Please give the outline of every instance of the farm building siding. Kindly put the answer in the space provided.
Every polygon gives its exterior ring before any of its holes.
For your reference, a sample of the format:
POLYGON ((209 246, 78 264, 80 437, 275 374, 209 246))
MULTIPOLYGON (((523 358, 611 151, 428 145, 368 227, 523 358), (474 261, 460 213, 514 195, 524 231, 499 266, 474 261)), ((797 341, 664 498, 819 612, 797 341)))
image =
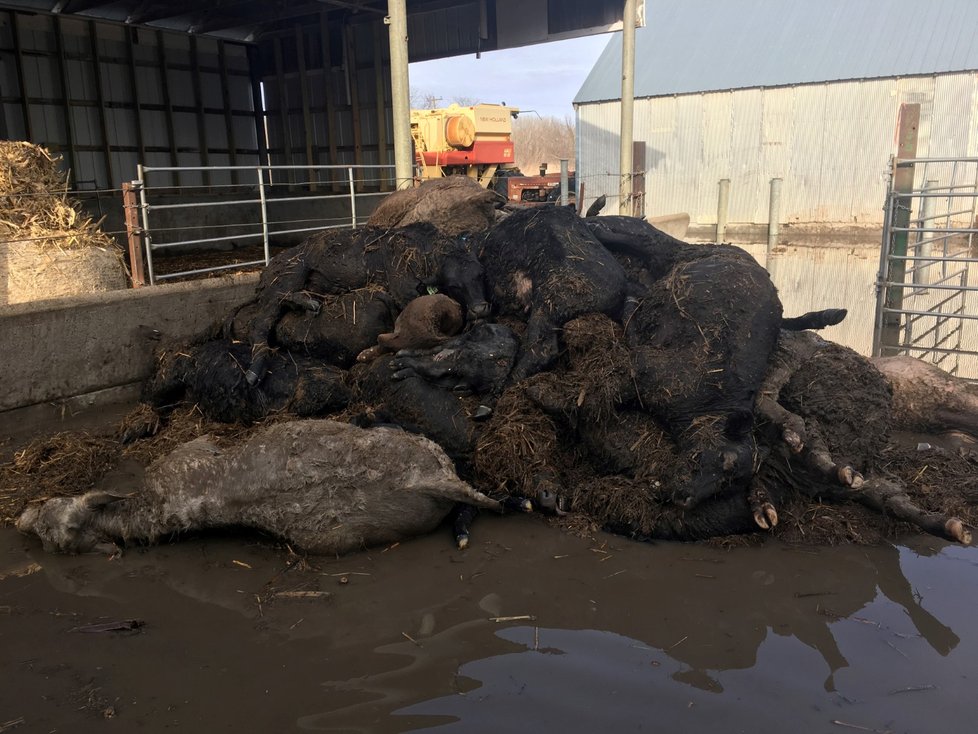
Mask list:
MULTIPOLYGON (((635 99, 634 140, 646 142, 646 161, 635 161, 636 169, 646 171, 645 214, 651 215, 688 211, 694 224, 716 223, 718 180, 730 179, 729 223, 767 223, 770 179, 783 178, 781 222, 881 225, 888 162, 895 149, 896 126, 901 103, 920 103, 918 157, 975 156, 978 143, 978 74, 967 72, 914 77, 844 81, 770 88, 760 88, 635 99)), ((577 104, 578 180, 584 183, 585 206, 604 193, 611 209, 617 209, 619 101, 577 104)))

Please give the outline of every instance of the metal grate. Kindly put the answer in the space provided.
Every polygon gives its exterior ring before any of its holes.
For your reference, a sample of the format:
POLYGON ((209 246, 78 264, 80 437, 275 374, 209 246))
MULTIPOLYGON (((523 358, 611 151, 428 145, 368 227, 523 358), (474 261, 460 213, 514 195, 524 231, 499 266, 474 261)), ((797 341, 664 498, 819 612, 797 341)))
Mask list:
POLYGON ((978 380, 978 287, 975 276, 969 272, 978 260, 978 158, 915 158, 893 160, 886 203, 879 275, 877 282, 877 304, 873 348, 874 356, 908 355, 932 362, 951 374, 978 380))

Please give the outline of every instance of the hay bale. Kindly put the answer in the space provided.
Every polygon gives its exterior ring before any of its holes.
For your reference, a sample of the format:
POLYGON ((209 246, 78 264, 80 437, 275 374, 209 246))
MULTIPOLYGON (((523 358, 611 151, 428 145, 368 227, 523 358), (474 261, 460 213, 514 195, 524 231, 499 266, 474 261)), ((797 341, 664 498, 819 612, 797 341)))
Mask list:
POLYGON ((85 249, 62 250, 41 242, 0 242, 0 305, 21 303, 103 291, 123 289, 128 286, 117 248, 112 247, 89 247, 85 249))
POLYGON ((495 223, 495 208, 500 199, 498 194, 482 187, 475 181, 465 176, 452 176, 424 181, 416 188, 397 191, 385 198, 375 210, 368 221, 368 225, 385 228, 402 227, 415 222, 429 222, 444 233, 453 236, 486 230, 495 223))
POLYGON ((78 205, 67 196, 66 178, 58 167, 59 159, 51 156, 44 148, 22 141, 0 141, 0 305, 62 297, 76 294, 125 288, 127 283, 121 252, 112 239, 100 230, 98 225, 80 213, 78 205))

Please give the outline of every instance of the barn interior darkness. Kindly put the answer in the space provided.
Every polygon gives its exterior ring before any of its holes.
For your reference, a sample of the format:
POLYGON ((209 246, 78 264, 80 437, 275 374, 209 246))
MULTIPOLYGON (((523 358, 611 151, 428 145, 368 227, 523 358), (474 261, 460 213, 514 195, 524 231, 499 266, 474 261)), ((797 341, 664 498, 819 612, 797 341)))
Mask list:
MULTIPOLYGON (((89 210, 121 219, 120 185, 136 177, 138 165, 193 167, 330 164, 375 166, 393 164, 391 89, 386 0, 19 0, 0 4, 0 137, 37 143, 62 156, 69 184, 89 210)), ((606 28, 621 17, 621 1, 563 0, 407 0, 410 61, 474 53, 606 28), (534 37, 524 35, 535 24, 545 29, 534 37)), ((171 174, 172 185, 212 188, 240 183, 245 172, 200 170, 171 174)), ((291 188, 323 185, 336 189, 346 183, 325 173, 290 172, 291 188)), ((393 170, 376 171, 357 187, 381 192, 393 188, 393 170)))

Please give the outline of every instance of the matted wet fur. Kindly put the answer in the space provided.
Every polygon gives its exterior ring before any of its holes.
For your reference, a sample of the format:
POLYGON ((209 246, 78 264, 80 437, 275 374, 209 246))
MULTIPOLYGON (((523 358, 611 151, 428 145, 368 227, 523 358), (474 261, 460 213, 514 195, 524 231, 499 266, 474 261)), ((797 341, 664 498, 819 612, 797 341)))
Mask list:
POLYGON ((449 176, 445 178, 424 180, 419 186, 394 192, 381 201, 368 220, 368 225, 386 228, 399 227, 415 222, 428 222, 447 234, 454 235, 479 232, 489 228, 496 220, 495 209, 505 201, 491 189, 485 189, 472 179, 465 176, 449 176))

